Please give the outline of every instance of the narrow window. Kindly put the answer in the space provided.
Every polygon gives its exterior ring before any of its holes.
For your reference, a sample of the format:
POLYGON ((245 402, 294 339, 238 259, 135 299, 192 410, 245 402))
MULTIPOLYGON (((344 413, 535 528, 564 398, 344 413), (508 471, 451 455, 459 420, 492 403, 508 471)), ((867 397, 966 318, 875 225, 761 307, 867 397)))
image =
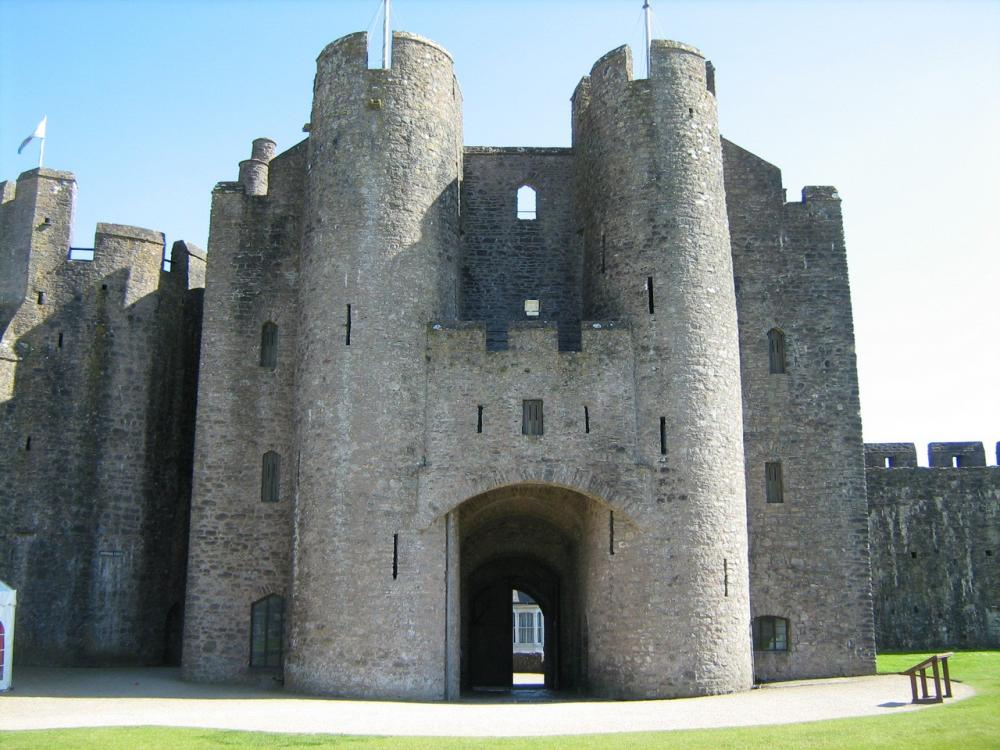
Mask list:
POLYGON ((786 372, 786 361, 785 338, 784 333, 775 327, 768 332, 769 356, 769 372, 772 374, 780 374, 786 372))
POLYGON ((524 305, 524 310, 527 317, 538 317, 540 312, 540 300, 534 299, 526 299, 524 305))
POLYGON ((536 644, 544 644, 544 639, 543 616, 541 610, 536 611, 536 644))
POLYGON ((543 417, 543 401, 539 399, 532 400, 523 400, 522 434, 527 435, 543 435, 544 430, 543 417))
POLYGON ((613 511, 609 511, 609 554, 613 556, 615 553, 614 522, 614 516, 613 511))
POLYGON ((398 533, 393 535, 393 552, 392 575, 393 580, 396 580, 398 576, 398 533))
POLYGON ((661 455, 666 455, 667 451, 666 436, 666 422, 665 417, 660 417, 660 423, 659 427, 660 435, 660 451, 661 455))
POLYGON ((788 638, 789 630, 787 618, 771 616, 762 616, 753 619, 753 632, 754 650, 761 651, 788 651, 788 638))
POLYGON ((527 644, 531 644, 535 642, 534 613, 530 612, 518 612, 518 632, 517 637, 518 643, 527 644))
POLYGON ((783 482, 782 467, 780 462, 765 462, 765 469, 766 493, 766 501, 769 503, 783 503, 783 482))
POLYGON ((478 408, 477 429, 477 433, 482 433, 483 429, 483 406, 479 404, 478 408))
POLYGON ((952 456, 952 468, 961 468, 962 464, 961 456, 957 455, 952 456))
POLYGON ((260 354, 260 366, 266 368, 275 369, 277 362, 278 328, 275 323, 268 321, 263 324, 261 331, 260 354))
POLYGON ((32 439, 30 435, 26 437, 25 446, 25 451, 31 451, 31 447, 32 439))
POLYGON ((584 408, 585 426, 585 433, 589 434, 590 432, 589 409, 585 404, 584 408))
POLYGON ((280 667, 282 659, 284 612, 284 600, 281 596, 272 594, 253 603, 251 609, 251 646, 250 667, 280 667))
POLYGON ((534 220, 537 218, 536 205, 537 195, 535 190, 527 185, 522 185, 517 192, 517 218, 521 220, 534 220))
POLYGON ((280 457, 278 453, 271 451, 264 453, 262 460, 261 491, 261 498, 262 502, 278 502, 279 498, 280 476, 280 457))
POLYGON ((57 344, 58 348, 63 348, 64 340, 64 336, 63 332, 59 332, 58 336, 58 340, 57 344))
POLYGON ((37 291, 37 305, 45 305, 45 292, 41 291, 37 291))
POLYGON ((653 277, 649 276, 647 279, 647 292, 648 310, 649 314, 654 314, 654 307, 653 284, 653 277))
POLYGON ((895 464, 895 458, 887 455, 884 459, 884 468, 893 468, 895 464))
POLYGON ((346 321, 345 325, 346 333, 346 337, 345 342, 348 347, 351 343, 351 333, 352 321, 351 306, 349 303, 346 307, 346 321))
POLYGON ((726 597, 728 597, 728 586, 729 582, 728 569, 728 559, 724 559, 723 571, 724 595, 726 597))

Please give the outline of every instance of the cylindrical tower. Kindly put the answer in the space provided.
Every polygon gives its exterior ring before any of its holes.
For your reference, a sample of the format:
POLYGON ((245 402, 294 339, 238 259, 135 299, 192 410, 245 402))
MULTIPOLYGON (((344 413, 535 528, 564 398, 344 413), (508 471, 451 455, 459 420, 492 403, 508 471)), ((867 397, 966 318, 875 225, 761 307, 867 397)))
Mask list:
POLYGON ((461 170, 461 103, 450 54, 432 42, 398 31, 393 38, 392 69, 368 69, 366 34, 352 34, 332 43, 319 55, 310 132, 299 307, 300 320, 296 382, 297 466, 296 528, 291 629, 285 675, 295 688, 348 695, 444 697, 444 523, 418 532, 409 522, 417 500, 417 473, 424 457, 425 348, 428 322, 457 316, 458 181, 461 170))
MULTIPOLYGON (((574 96, 574 143, 578 164, 577 200, 585 233, 585 316, 630 318, 635 339, 638 463, 651 468, 650 503, 660 521, 641 533, 643 567, 628 572, 635 585, 616 580, 619 592, 637 591, 634 606, 643 611, 641 626, 620 632, 615 649, 589 654, 590 682, 600 691, 663 696, 704 694, 749 688, 752 681, 741 394, 735 297, 716 105, 706 77, 706 62, 698 51, 681 43, 653 40, 650 78, 633 81, 629 48, 615 49, 597 62, 574 96)), ((590 617, 592 643, 614 624, 590 617)))

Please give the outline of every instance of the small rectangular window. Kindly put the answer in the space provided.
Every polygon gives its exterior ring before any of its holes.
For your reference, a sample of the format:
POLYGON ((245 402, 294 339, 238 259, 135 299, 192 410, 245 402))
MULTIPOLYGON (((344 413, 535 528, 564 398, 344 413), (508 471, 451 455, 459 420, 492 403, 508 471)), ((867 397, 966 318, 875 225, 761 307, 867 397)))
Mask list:
POLYGON ((483 406, 479 404, 478 408, 477 429, 477 433, 482 433, 483 429, 483 406))
POLYGON ((785 335, 779 329, 775 328, 768 331, 769 359, 769 372, 772 374, 782 374, 786 372, 786 358, 785 335))
POLYGON ((649 276, 647 279, 647 292, 648 310, 649 314, 654 314, 654 305, 653 282, 653 277, 649 276))
POLYGON ((660 434, 660 451, 661 455, 666 455, 667 451, 666 430, 666 422, 665 417, 660 417, 660 422, 659 426, 660 434))
POLYGON ((276 452, 270 451, 263 455, 262 462, 261 487, 261 498, 262 502, 278 502, 280 498, 280 456, 276 452))
POLYGON ((788 651, 788 620, 782 617, 768 616, 763 616, 753 619, 753 631, 754 649, 758 651, 788 651))
POLYGON ((524 303, 524 308, 525 314, 529 317, 538 317, 540 312, 540 301, 536 299, 527 299, 524 303))
POLYGON ((769 503, 784 503, 782 466, 780 462, 765 462, 765 469, 766 493, 766 501, 769 503))
POLYGON ((45 291, 37 291, 37 295, 36 299, 38 305, 45 305, 45 291))
POLYGON ((585 433, 590 434, 590 428, 589 409, 585 404, 584 408, 585 428, 585 433))
POLYGON ((884 468, 894 468, 895 461, 894 457, 890 456, 886 456, 884 459, 884 468))
POLYGON ((952 468, 958 468, 962 467, 962 457, 958 455, 954 455, 956 456, 952 456, 952 468))
POLYGON ((522 434, 527 435, 542 435, 544 430, 543 417, 543 400, 523 400, 522 434))
POLYGON ((350 347, 351 341, 352 317, 351 305, 349 303, 346 307, 346 320, 345 327, 346 331, 345 338, 345 344, 350 347))

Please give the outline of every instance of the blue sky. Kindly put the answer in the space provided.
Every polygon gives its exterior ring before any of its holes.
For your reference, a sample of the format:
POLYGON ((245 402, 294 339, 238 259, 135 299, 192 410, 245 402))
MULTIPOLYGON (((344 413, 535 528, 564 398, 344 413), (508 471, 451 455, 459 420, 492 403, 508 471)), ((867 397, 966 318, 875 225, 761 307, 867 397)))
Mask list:
MULTIPOLYGON (((929 440, 983 440, 991 464, 1000 435, 1000 239, 997 218, 1000 213, 1000 0, 849 1, 653 0, 655 35, 698 45, 715 64, 723 135, 781 168, 790 199, 806 184, 834 184, 844 200, 866 441, 915 441, 922 455, 929 440)), ((140 225, 206 246, 211 186, 234 178, 254 136, 271 136, 282 151, 304 138, 300 128, 308 120, 315 58, 326 42, 369 27, 379 39, 378 0, 264 0, 180 2, 149 0, 0 0, 0 180, 36 166, 37 148, 16 155, 17 146, 45 113, 49 116, 45 166, 73 171, 80 185, 73 244, 90 247, 97 221, 140 225)), ((642 47, 641 0, 394 0, 394 26, 435 39, 453 53, 465 104, 465 138, 468 145, 570 145, 569 96, 598 56, 623 43, 642 47)))

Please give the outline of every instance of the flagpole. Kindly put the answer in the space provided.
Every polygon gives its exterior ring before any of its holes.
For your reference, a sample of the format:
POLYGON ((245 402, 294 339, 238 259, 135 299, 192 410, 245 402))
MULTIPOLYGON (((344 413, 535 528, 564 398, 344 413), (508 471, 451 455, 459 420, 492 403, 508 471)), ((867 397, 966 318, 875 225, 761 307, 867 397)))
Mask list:
POLYGON ((643 6, 645 18, 645 41, 646 63, 646 72, 647 78, 651 76, 651 11, 650 0, 644 0, 643 6))
POLYGON ((390 67, 389 59, 390 49, 390 0, 384 0, 383 41, 382 65, 385 70, 390 67))

